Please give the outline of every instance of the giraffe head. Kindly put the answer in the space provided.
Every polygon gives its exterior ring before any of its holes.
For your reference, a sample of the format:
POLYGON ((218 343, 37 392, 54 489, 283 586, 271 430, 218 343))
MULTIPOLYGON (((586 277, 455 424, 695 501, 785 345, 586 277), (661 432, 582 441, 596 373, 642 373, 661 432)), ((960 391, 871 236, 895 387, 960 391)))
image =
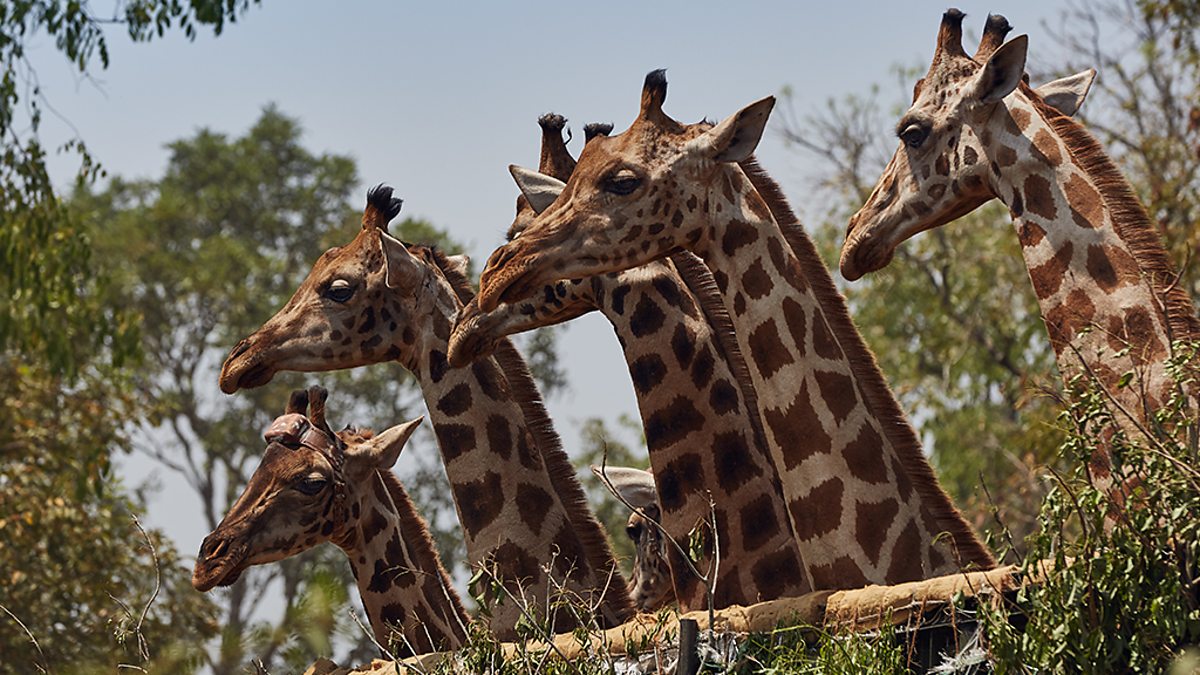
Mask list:
MULTIPOLYGON (((705 233, 709 203, 707 194, 722 166, 749 158, 761 137, 775 100, 771 96, 751 104, 716 126, 705 123, 685 125, 670 118, 661 110, 667 92, 664 71, 653 71, 645 79, 639 116, 625 133, 609 137, 597 136, 586 144, 561 194, 526 227, 522 235, 495 251, 480 279, 479 307, 490 312, 502 301, 518 299, 558 279, 589 276, 636 267, 696 244, 705 233)), ((561 186, 547 176, 512 166, 514 178, 531 203, 545 203, 547 194, 556 194, 561 186)))
POLYGON ((1035 96, 1066 115, 1073 115, 1082 103, 1096 72, 1089 70, 1033 89, 1024 83, 1027 37, 1023 35, 1005 43, 1010 27, 1004 16, 989 15, 979 47, 973 56, 967 55, 961 45, 963 13, 953 8, 944 13, 931 66, 925 76, 915 84, 912 104, 895 126, 900 145, 864 206, 851 218, 840 262, 841 274, 850 281, 888 265, 898 245, 918 233, 958 219, 995 197, 998 170, 1018 162, 1018 156, 1003 140, 1020 132, 1011 107, 1015 100, 1035 96))
POLYGON ((201 592, 234 583, 248 566, 277 562, 330 540, 345 548, 353 546, 360 520, 370 516, 371 480, 376 471, 388 471, 397 460, 406 442, 422 421, 422 417, 377 434, 350 429, 334 434, 325 419, 324 406, 327 393, 323 388, 314 388, 293 392, 284 415, 276 419, 264 435, 268 444, 260 463, 237 500, 215 530, 202 541, 191 582, 201 592))
MULTIPOLYGON (((587 293, 590 289, 574 283, 570 289, 555 283, 543 289, 544 302, 532 302, 537 296, 531 296, 528 301, 512 306, 510 311, 481 312, 475 298, 460 310, 449 342, 448 359, 452 366, 461 367, 491 354, 499 338, 539 327, 563 323, 592 310, 592 305, 582 301, 577 292, 587 293)), ((517 213, 506 234, 506 240, 511 241, 521 235, 537 215, 546 209, 557 198, 576 165, 563 140, 561 124, 553 123, 566 121, 560 116, 550 113, 538 119, 543 131, 539 168, 541 189, 535 194, 532 202, 522 192, 517 201, 517 213)), ((605 123, 588 123, 584 128, 586 144, 600 136, 609 136, 613 125, 605 123)))
POLYGON ((448 258, 430 248, 402 243, 387 232, 388 222, 400 212, 401 200, 392 196, 392 188, 380 185, 369 192, 360 232, 349 244, 332 248, 323 253, 287 304, 255 332, 237 344, 226 359, 219 379, 222 391, 229 393, 266 384, 278 371, 329 371, 396 360, 412 367, 425 326, 439 331, 438 317, 453 317, 458 305, 443 269, 461 270, 466 258, 448 258))
POLYGON ((623 500, 638 510, 631 513, 627 521, 626 534, 635 545, 635 556, 630 581, 631 596, 640 611, 656 611, 675 600, 668 558, 668 543, 664 534, 655 524, 661 522, 661 513, 653 474, 644 470, 625 467, 602 467, 592 466, 591 471, 609 488, 616 491, 623 500))
MULTIPOLYGON (((572 174, 576 163, 566 146, 570 134, 568 129, 568 137, 565 141, 562 134, 566 128, 566 118, 555 113, 547 113, 538 119, 538 123, 542 130, 541 150, 539 165, 539 172, 563 181, 572 174)), ((531 205, 528 197, 523 193, 517 197, 516 215, 506 234, 506 238, 510 240, 527 227, 538 211, 542 210, 548 203, 537 202, 540 208, 535 210, 531 205)))

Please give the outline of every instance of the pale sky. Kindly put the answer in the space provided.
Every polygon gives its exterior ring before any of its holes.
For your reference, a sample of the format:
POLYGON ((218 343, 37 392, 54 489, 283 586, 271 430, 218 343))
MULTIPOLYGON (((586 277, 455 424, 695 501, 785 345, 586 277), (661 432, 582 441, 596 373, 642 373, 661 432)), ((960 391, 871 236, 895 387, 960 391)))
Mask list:
MULTIPOLYGON (((357 161, 362 188, 386 181, 405 199, 404 215, 422 217, 452 232, 479 264, 502 239, 513 212, 516 190, 506 169, 511 162, 536 167, 539 136, 536 117, 550 110, 567 116, 576 134, 570 148, 578 153, 584 122, 609 121, 622 131, 636 114, 642 78, 651 69, 668 67, 669 93, 665 110, 679 120, 720 119, 752 101, 791 85, 800 113, 817 110, 831 97, 866 92, 872 84, 894 87, 893 64, 928 64, 944 2, 690 2, 492 3, 266 0, 217 38, 203 35, 190 44, 180 35, 133 46, 119 27, 109 27, 111 67, 87 81, 79 78, 43 35, 33 40, 29 54, 50 104, 69 125, 47 113, 43 137, 59 143, 77 131, 111 174, 147 178, 160 176, 168 158, 164 145, 205 127, 234 136, 243 134, 269 102, 302 122, 309 150, 350 155, 357 161)), ((559 339, 560 356, 568 372, 571 390, 548 403, 568 450, 579 447, 578 424, 583 418, 637 415, 632 389, 616 340, 604 318, 595 313, 572 323, 559 339)), ((1056 56, 1041 23, 1059 19, 1057 3, 1010 0, 1002 5, 962 1, 968 35, 977 36, 989 10, 1003 12, 1019 33, 1031 34, 1030 59, 1035 67, 1056 56)), ((189 492, 178 492, 179 481, 160 470, 164 488, 146 520, 174 536, 183 554, 193 556, 205 531, 189 492)), ((813 216, 806 208, 813 159, 788 149, 770 129, 759 147, 758 157, 781 183, 802 218, 813 216)), ((127 479, 136 483, 155 467, 136 455, 121 465, 127 479)), ((58 159, 51 164, 61 182, 68 178, 75 165, 58 159)), ((219 398, 214 372, 211 395, 219 398)))

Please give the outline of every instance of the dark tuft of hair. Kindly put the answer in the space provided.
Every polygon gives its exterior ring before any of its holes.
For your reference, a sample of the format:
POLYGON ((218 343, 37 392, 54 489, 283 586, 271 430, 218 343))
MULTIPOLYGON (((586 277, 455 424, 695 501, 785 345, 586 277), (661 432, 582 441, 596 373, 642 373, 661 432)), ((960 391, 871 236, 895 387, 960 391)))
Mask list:
POLYGON ((967 15, 957 8, 948 8, 943 15, 943 23, 960 26, 967 15))
POLYGON ((561 132, 565 127, 568 120, 564 116, 549 111, 538 118, 538 124, 545 132, 561 132))
POLYGON ((403 200, 393 196, 393 188, 381 183, 370 189, 367 194, 367 199, 368 207, 372 207, 385 216, 385 223, 389 222, 399 214, 402 208, 403 200))
POLYGON ((981 37, 979 46, 973 58, 977 61, 984 62, 1003 44, 1006 37, 1013 28, 1006 18, 1001 15, 989 14, 981 37))
POLYGON ((989 14, 985 24, 984 31, 994 33, 1006 36, 1013 28, 1007 19, 1003 15, 993 14, 989 14))
POLYGON ((612 131, 615 126, 611 123, 605 123, 594 122, 584 125, 585 143, 597 136, 608 136, 612 131))
POLYGON ((666 72, 666 68, 653 70, 645 76, 644 87, 656 89, 665 89, 667 85, 666 72))

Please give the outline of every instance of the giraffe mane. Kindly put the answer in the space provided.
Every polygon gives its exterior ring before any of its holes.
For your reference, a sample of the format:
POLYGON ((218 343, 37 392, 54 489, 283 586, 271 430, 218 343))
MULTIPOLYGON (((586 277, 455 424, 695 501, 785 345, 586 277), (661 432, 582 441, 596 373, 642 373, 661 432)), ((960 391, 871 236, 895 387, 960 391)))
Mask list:
MULTIPOLYGON (((779 186, 753 158, 738 163, 753 186, 764 200, 784 235, 785 239, 809 276, 808 282, 821 308, 844 349, 853 374, 861 382, 866 405, 880 420, 883 433, 891 441, 913 484, 941 528, 950 534, 961 564, 973 563, 988 568, 995 566, 995 559, 978 538, 940 485, 917 436, 891 392, 874 356, 853 323, 846 304, 813 243, 803 228, 779 186)), ((707 303, 712 299, 697 296, 707 303)))
MULTIPOLYGON (((713 346, 727 362, 744 401, 751 430, 759 447, 764 449, 769 447, 761 416, 755 412, 759 410, 757 392, 753 385, 748 364, 736 341, 732 319, 728 312, 714 278, 700 258, 687 250, 671 254, 670 258, 684 284, 695 296, 702 313, 713 329, 713 346)), ((778 474, 774 477, 778 483, 778 474)))
POLYGON ((1020 88, 1041 117, 1063 141, 1068 153, 1095 184, 1103 203, 1107 208, 1118 236, 1127 244, 1141 272, 1148 277, 1152 290, 1162 298, 1171 340, 1200 341, 1200 323, 1194 306, 1186 291, 1176 282, 1179 274, 1172 263, 1144 207, 1124 175, 1093 135, 1079 123, 1045 103, 1027 83, 1021 83, 1020 88))
MULTIPOLYGON (((548 472, 552 484, 568 514, 568 522, 583 522, 594 517, 575 471, 547 412, 542 398, 527 364, 507 336, 497 342, 493 354, 523 414, 526 427, 531 434, 548 472)), ((604 533, 600 527, 576 532, 588 557, 588 564, 598 572, 607 569, 616 562, 604 533)), ((444 253, 428 247, 434 261, 454 290, 460 301, 465 305, 476 296, 468 278, 449 263, 444 253)), ((606 598, 611 592, 624 599, 621 607, 612 606, 630 616, 635 612, 624 577, 617 573, 612 576, 606 598)))
MULTIPOLYGON (((412 548, 415 557, 419 559, 433 560, 436 565, 439 581, 460 621, 465 624, 469 617, 458 594, 454 591, 449 575, 442 563, 427 522, 418 510, 400 481, 390 470, 377 470, 377 474, 381 479, 401 519, 407 526, 404 532, 405 543, 412 548)), ((448 621, 453 621, 455 617, 443 617, 448 621)), ((429 601, 431 605, 437 606, 437 601, 429 601)), ((446 636, 449 640, 454 636, 446 636)))

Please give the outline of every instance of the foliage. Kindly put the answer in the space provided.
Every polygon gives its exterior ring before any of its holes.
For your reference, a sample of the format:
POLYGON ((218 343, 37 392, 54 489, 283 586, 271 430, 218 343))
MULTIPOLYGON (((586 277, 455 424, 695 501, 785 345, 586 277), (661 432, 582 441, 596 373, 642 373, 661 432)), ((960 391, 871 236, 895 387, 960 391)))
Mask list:
MULTIPOLYGON (((123 24, 132 40, 146 41, 179 27, 191 39, 200 25, 219 32, 248 8, 249 0, 143 0, 121 3, 111 19, 97 19, 89 3, 72 0, 14 0, 0 4, 0 127, 0 208, 6 216, 0 224, 0 350, 16 350, 44 361, 54 372, 74 376, 93 353, 105 349, 117 364, 134 353, 134 326, 117 308, 99 302, 96 295, 104 287, 91 262, 89 240, 81 235, 72 212, 63 206, 56 194, 45 163, 46 150, 38 137, 44 101, 25 51, 26 41, 41 31, 52 38, 56 49, 80 72, 85 74, 98 58, 101 69, 109 66, 108 42, 102 24, 123 24)), ((81 139, 74 139, 62 149, 77 152, 81 163, 76 179, 79 185, 93 180, 100 170, 81 139)))
MULTIPOLYGON (((1081 382, 1088 390, 1071 401, 1060 417, 1067 433, 1061 452, 1076 470, 1059 478, 1041 510, 1039 532, 1029 540, 1023 568, 1038 581, 1018 592, 1014 605, 984 616, 991 651, 998 672, 1063 671, 1085 663, 1096 672, 1162 672, 1179 656, 1181 647, 1200 640, 1200 523, 1195 516, 1200 510, 1200 451, 1196 446, 1200 433, 1193 405, 1180 392, 1156 414, 1153 428, 1134 428, 1111 412, 1108 394, 1095 382, 1081 382), (1125 497, 1115 495, 1094 481, 1088 470, 1088 458, 1106 438, 1113 454, 1113 480, 1128 487, 1125 497), (1010 612, 1023 616, 1024 629, 1019 631, 1009 619, 1010 612)), ((1195 347, 1179 345, 1173 367, 1181 388, 1196 383, 1195 347)))
MULTIPOLYGON (((330 374, 280 374, 270 386, 214 399, 217 370, 228 350, 283 305, 325 249, 352 239, 359 226, 363 204, 354 162, 344 155, 315 155, 303 147, 298 122, 269 107, 245 134, 236 138, 206 130, 171 144, 169 162, 161 179, 136 181, 113 178, 102 191, 80 190, 71 203, 93 239, 95 266, 110 278, 109 302, 125 307, 140 325, 145 361, 132 379, 137 397, 150 403, 133 445, 187 482, 208 528, 215 527, 254 469, 262 449, 261 432, 281 411, 289 390, 319 380, 336 393, 330 407, 333 422, 383 428, 414 416, 422 397, 411 376, 395 363, 330 374)), ((359 599, 342 553, 331 546, 280 563, 254 568, 230 589, 216 592, 223 609, 222 638, 212 667, 216 673, 236 672, 253 656, 269 668, 291 653, 329 653, 332 636, 353 636, 352 654, 370 655, 372 648, 366 636, 348 619, 346 601, 359 599), (278 624, 255 612, 266 594, 281 598, 287 610, 278 624), (328 613, 323 620, 313 618, 319 608, 328 613), (333 592, 331 578, 342 586, 333 592)), ((419 456, 412 494, 438 528, 435 534, 449 566, 463 561, 461 537, 452 518, 446 483, 429 433, 421 433, 406 453, 419 456)), ((391 227, 402 238, 457 248, 444 233, 427 222, 407 219, 391 227)))
POLYGON ((810 626, 800 625, 777 629, 773 632, 749 635, 741 646, 738 663, 729 671, 747 675, 854 673, 862 675, 889 675, 906 671, 906 659, 903 645, 897 638, 895 630, 890 626, 874 633, 857 633, 835 634, 810 626))
POLYGON ((120 662, 165 671, 192 671, 202 660, 202 644, 217 631, 214 604, 190 588, 188 567, 163 533, 151 530, 145 540, 132 519, 145 510, 124 494, 123 487, 106 477, 108 455, 94 452, 97 447, 115 451, 128 444, 123 431, 127 420, 136 415, 138 405, 121 385, 105 375, 87 374, 77 386, 69 387, 47 370, 25 365, 10 355, 0 361, 0 379, 7 383, 0 398, 0 569, 4 577, 0 587, 0 649, 6 666, 21 672, 112 672, 120 662), (154 596, 156 581, 161 574, 162 588, 154 596), (140 613, 150 603, 143 622, 140 613), (140 651, 144 643, 148 659, 140 651))

